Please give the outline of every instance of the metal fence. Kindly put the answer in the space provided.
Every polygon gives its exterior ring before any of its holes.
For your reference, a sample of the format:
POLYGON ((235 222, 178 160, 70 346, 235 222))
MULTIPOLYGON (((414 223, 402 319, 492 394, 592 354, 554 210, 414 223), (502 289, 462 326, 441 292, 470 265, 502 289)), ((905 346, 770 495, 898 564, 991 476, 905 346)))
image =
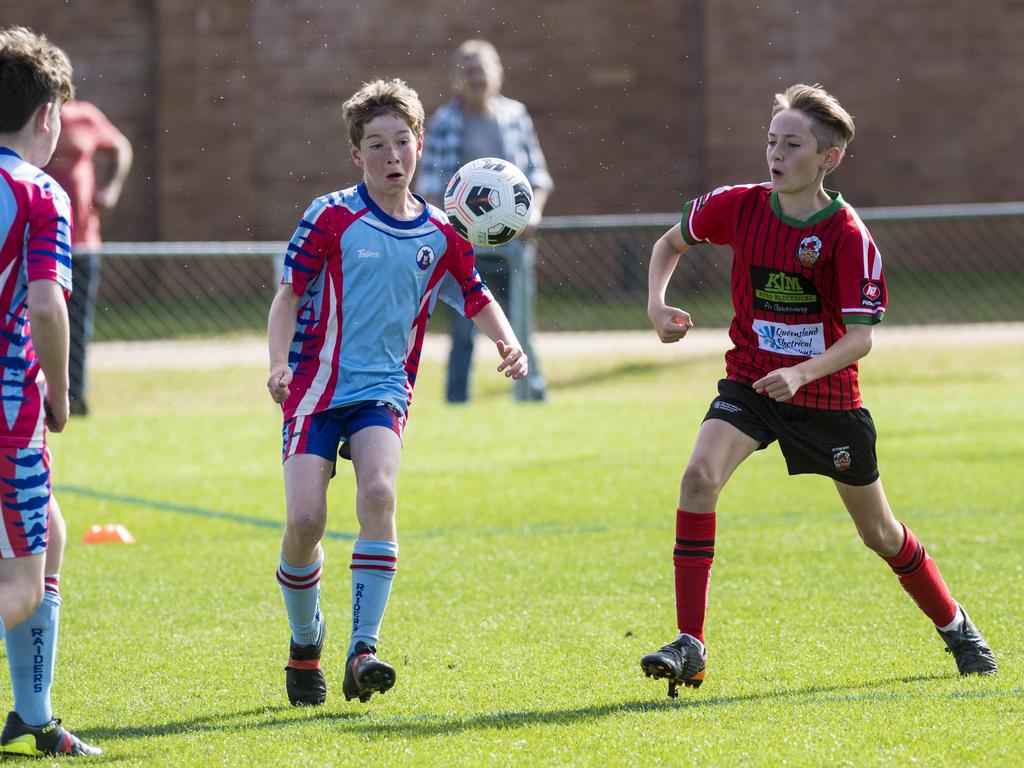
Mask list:
MULTIPOLYGON (((1024 203, 860 209, 882 253, 891 300, 886 323, 921 324, 1023 321, 1024 312, 1024 203)), ((96 319, 95 340, 181 339, 238 333, 264 333, 268 306, 275 289, 275 261, 281 257, 285 243, 265 242, 124 243, 106 243, 101 250, 103 264, 96 319)), ((679 219, 674 215, 618 215, 586 217, 548 217, 543 225, 536 255, 535 329, 542 331, 620 330, 646 328, 646 268, 654 241, 679 219)), ((688 252, 670 284, 669 299, 687 309, 702 328, 726 327, 730 319, 729 276, 731 256, 727 249, 703 245, 688 252)))

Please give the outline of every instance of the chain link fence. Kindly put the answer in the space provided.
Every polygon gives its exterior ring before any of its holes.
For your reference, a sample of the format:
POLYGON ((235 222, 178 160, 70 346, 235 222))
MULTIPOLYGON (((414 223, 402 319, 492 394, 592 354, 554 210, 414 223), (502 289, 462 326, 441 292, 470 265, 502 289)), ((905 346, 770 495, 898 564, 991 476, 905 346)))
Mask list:
MULTIPOLYGON (((1024 321, 1024 203, 860 209, 882 254, 891 299, 885 323, 934 324, 1024 321)), ((97 305, 94 342, 194 338, 239 334, 264 334, 267 312, 276 287, 276 267, 286 243, 273 242, 121 243, 107 243, 101 248, 102 276, 97 305)), ((636 215, 546 218, 536 252, 535 329, 540 332, 646 329, 646 267, 653 242, 679 219, 673 215, 636 215)), ((704 245, 687 252, 669 287, 669 300, 686 308, 701 328, 726 327, 732 315, 729 284, 731 255, 728 249, 704 245)))

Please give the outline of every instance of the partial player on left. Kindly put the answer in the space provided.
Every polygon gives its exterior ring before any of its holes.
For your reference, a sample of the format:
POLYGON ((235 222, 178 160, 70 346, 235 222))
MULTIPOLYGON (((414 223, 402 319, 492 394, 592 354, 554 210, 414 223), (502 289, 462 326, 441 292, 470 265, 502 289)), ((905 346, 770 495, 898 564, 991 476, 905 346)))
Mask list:
POLYGON ((96 755, 102 752, 68 732, 53 715, 50 698, 55 662, 60 604, 59 575, 65 537, 64 521, 51 491, 50 458, 44 431, 62 432, 68 418, 68 315, 66 302, 71 290, 71 212, 68 196, 58 184, 39 169, 49 161, 61 130, 60 108, 73 98, 72 68, 65 53, 45 38, 23 27, 0 28, 0 357, 2 396, 0 405, 0 635, 5 641, 15 704, 0 734, 0 756, 96 755))

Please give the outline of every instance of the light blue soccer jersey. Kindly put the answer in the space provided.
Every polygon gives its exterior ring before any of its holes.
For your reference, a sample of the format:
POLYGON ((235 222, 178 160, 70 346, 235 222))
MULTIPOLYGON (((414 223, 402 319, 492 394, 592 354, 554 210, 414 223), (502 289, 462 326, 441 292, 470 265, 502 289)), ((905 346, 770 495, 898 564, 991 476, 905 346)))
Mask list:
POLYGON ((293 371, 292 393, 282 406, 285 419, 367 400, 386 401, 406 412, 410 402, 427 321, 439 297, 470 318, 493 298, 475 270, 472 246, 456 234, 442 211, 427 204, 421 216, 411 221, 396 220, 377 207, 363 184, 317 198, 308 208, 288 246, 282 280, 300 296, 296 331, 290 350, 289 363, 293 371))

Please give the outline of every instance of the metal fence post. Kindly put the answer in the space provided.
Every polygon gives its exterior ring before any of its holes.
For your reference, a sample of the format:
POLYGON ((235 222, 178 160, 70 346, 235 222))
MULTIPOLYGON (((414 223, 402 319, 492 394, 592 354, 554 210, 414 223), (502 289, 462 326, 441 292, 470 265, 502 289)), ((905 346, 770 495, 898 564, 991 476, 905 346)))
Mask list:
POLYGON ((530 400, 530 380, 540 376, 539 361, 535 358, 531 341, 533 329, 533 309, 536 286, 536 274, 535 267, 536 249, 533 242, 520 243, 518 248, 509 248, 505 257, 509 267, 509 320, 516 335, 529 358, 530 366, 529 377, 513 382, 513 399, 520 402, 530 400))

